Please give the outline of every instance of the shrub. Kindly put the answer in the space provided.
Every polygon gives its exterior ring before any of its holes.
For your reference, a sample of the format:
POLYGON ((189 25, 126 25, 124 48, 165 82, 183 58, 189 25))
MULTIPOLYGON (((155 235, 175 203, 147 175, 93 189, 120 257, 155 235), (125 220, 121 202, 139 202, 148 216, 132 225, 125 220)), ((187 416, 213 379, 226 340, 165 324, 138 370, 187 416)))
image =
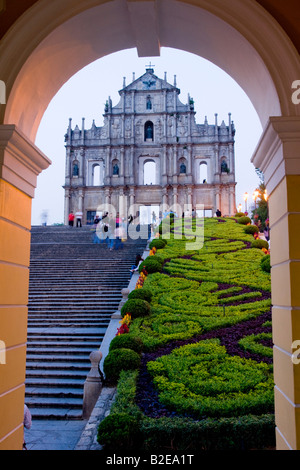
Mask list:
POLYGON ((110 383, 116 383, 119 378, 121 370, 132 370, 140 368, 140 355, 136 352, 131 349, 125 348, 121 348, 119 349, 115 349, 109 352, 104 361, 103 367, 106 378, 110 383))
POLYGON ((239 218, 240 217, 244 217, 245 215, 245 213, 241 212, 239 212, 235 214, 235 217, 239 218))
POLYGON ((268 273, 270 273, 271 268, 270 261, 270 255, 266 255, 266 256, 262 258, 260 263, 261 267, 262 270, 268 273))
POLYGON ((149 303, 145 300, 136 298, 137 299, 130 299, 125 302, 121 309, 121 316, 123 317, 128 313, 130 314, 132 319, 149 315, 151 311, 151 308, 149 303))
POLYGON ((139 421, 138 417, 129 414, 125 412, 119 412, 108 416, 99 424, 97 438, 99 444, 104 445, 107 450, 115 448, 117 442, 118 449, 129 449, 136 445, 139 439, 139 421))
POLYGON ((268 249, 269 247, 269 245, 267 241, 266 240, 258 239, 256 240, 254 240, 251 245, 252 248, 257 248, 261 249, 264 248, 268 249))
POLYGON ((238 217, 237 221, 239 224, 248 225, 246 224, 251 224, 251 219, 249 217, 245 216, 240 216, 242 217, 238 217))
POLYGON ((123 348, 130 349, 140 354, 142 350, 143 346, 141 339, 136 336, 134 336, 130 334, 123 334, 113 338, 110 344, 109 348, 109 352, 113 350, 123 348))
POLYGON ((244 230, 246 234, 251 234, 253 235, 255 233, 259 233, 259 228, 255 225, 247 225, 244 230))
POLYGON ((141 288, 139 289, 135 289, 129 293, 128 297, 129 301, 131 299, 140 299, 145 300, 150 303, 153 295, 150 289, 145 288, 141 288))
POLYGON ((140 272, 144 269, 146 270, 148 274, 151 274, 157 272, 162 272, 163 262, 159 257, 155 255, 156 256, 151 256, 146 258, 145 261, 142 262, 139 267, 139 272, 140 272))
POLYGON ((238 417, 215 419, 210 418, 198 421, 193 421, 187 418, 167 417, 156 419, 146 419, 141 422, 141 432, 144 438, 144 450, 159 453, 168 452, 170 448, 174 452, 197 452, 201 451, 234 450, 264 449, 275 446, 275 419, 273 414, 258 415, 260 416, 249 415, 238 417))
POLYGON ((160 238, 158 239, 154 239, 150 242, 149 247, 151 249, 155 247, 155 248, 160 249, 164 248, 167 243, 168 242, 164 239, 160 238))

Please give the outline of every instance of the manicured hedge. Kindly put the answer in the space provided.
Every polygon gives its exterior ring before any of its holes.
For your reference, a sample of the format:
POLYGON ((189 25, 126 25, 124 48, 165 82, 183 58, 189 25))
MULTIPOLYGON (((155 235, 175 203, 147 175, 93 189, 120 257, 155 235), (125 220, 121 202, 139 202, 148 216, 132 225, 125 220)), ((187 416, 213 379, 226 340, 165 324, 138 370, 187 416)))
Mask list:
POLYGON ((145 300, 150 303, 153 295, 150 289, 142 288, 138 289, 135 289, 130 292, 128 296, 128 298, 129 300, 134 299, 140 299, 145 300))
POLYGON ((126 301, 124 305, 122 306, 121 311, 121 316, 124 317, 128 313, 131 317, 133 319, 146 316, 150 314, 151 310, 150 303, 145 300, 138 298, 134 298, 126 301))
POLYGON ((135 398, 137 374, 137 371, 121 372, 114 404, 112 405, 111 414, 99 424, 97 440, 107 450, 122 450, 140 452, 190 452, 228 450, 256 450, 275 447, 275 422, 274 415, 265 413, 261 415, 245 415, 240 417, 220 418, 207 418, 197 421, 190 418, 173 416, 153 419, 143 415, 135 404, 135 398))
POLYGON ((238 217, 237 221, 239 224, 248 225, 246 224, 251 224, 251 220, 250 218, 246 216, 241 216, 243 217, 238 217))
POLYGON ((144 268, 148 274, 150 274, 156 272, 161 272, 163 267, 163 260, 157 255, 153 255, 155 256, 149 256, 140 264, 139 268, 139 272, 141 272, 144 268))
POLYGON ((245 230, 244 228, 245 233, 254 235, 254 233, 259 233, 259 228, 255 225, 246 225, 245 230))
POLYGON ((130 349, 125 348, 121 348, 112 350, 105 358, 103 366, 103 370, 105 375, 106 380, 110 383, 116 383, 119 378, 121 370, 132 370, 140 368, 140 355, 136 352, 130 349))
POLYGON ((150 242, 149 247, 151 249, 155 247, 155 248, 160 249, 164 248, 168 241, 162 238, 157 238, 159 239, 154 239, 150 242))
POLYGON ((271 268, 270 261, 270 255, 266 255, 261 259, 261 263, 260 263, 262 270, 268 273, 270 273, 271 268))
POLYGON ((117 336, 114 337, 110 343, 109 350, 109 352, 113 350, 122 348, 131 349, 140 354, 141 353, 143 348, 143 344, 140 338, 136 336, 132 336, 134 335, 128 333, 124 334, 121 334, 117 336))
POLYGON ((254 240, 251 245, 252 248, 260 248, 258 249, 264 248, 268 249, 269 247, 269 245, 267 241, 262 239, 256 239, 258 240, 254 240))

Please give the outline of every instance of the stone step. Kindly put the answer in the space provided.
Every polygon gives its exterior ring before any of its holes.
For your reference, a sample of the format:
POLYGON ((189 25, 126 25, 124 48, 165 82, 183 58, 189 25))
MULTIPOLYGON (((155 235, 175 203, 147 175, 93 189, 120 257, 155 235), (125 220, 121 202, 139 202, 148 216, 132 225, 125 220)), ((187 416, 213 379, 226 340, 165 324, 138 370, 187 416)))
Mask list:
MULTIPOLYGON (((64 363, 82 363, 89 364, 89 368, 90 367, 89 360, 89 353, 88 351, 85 355, 83 354, 78 353, 78 355, 65 354, 67 355, 62 354, 58 355, 52 354, 51 357, 55 364, 60 363, 61 363, 64 368, 64 363)), ((33 354, 28 353, 27 356, 27 364, 30 365, 37 362, 40 362, 45 364, 49 359, 49 354, 45 355, 46 354, 41 354, 37 351, 33 354)))
POLYGON ((51 408, 72 409, 72 410, 77 409, 82 413, 82 396, 77 397, 69 396, 68 397, 64 396, 63 399, 59 397, 49 397, 51 396, 44 397, 36 396, 32 397, 28 396, 26 400, 26 404, 31 408, 51 408))
POLYGON ((30 410, 32 416, 36 420, 46 420, 44 419, 51 420, 82 420, 82 410, 78 410, 74 409, 70 406, 70 407, 66 409, 62 408, 46 408, 31 407, 30 410))
POLYGON ((66 390, 60 387, 51 386, 49 387, 45 386, 39 388, 38 393, 37 392, 36 387, 27 386, 26 391, 27 397, 31 397, 31 399, 36 396, 45 398, 48 397, 58 398, 63 399, 71 397, 78 398, 82 399, 83 393, 83 389, 81 386, 80 388, 76 387, 72 388, 71 386, 66 390))
POLYGON ((112 314, 116 312, 122 299, 121 290, 130 283, 130 269, 138 252, 142 254, 146 245, 146 240, 127 240, 122 250, 109 251, 106 244, 92 244, 91 226, 76 230, 69 227, 38 227, 31 230, 31 249, 29 279, 27 355, 26 379, 25 386, 26 401, 34 419, 82 419, 83 389, 85 380, 91 366, 89 357, 91 352, 100 347, 112 314))

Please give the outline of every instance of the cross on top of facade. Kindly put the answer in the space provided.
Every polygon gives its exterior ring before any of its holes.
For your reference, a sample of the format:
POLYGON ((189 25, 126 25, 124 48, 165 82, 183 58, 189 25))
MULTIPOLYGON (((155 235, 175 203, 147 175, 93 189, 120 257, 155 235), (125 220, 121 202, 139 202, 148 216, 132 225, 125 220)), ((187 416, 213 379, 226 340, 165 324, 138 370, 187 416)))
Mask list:
POLYGON ((151 60, 149 65, 146 65, 146 71, 150 70, 149 69, 153 71, 153 69, 154 65, 151 64, 151 60))

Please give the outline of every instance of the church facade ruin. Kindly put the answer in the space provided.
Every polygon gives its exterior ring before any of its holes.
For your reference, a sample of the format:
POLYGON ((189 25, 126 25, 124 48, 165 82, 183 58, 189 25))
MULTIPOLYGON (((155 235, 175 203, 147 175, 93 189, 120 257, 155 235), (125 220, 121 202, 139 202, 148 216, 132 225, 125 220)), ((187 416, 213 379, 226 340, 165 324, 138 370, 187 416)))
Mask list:
POLYGON ((106 102, 103 118, 104 122, 102 127, 96 127, 94 120, 91 129, 85 129, 85 119, 82 120, 82 126, 73 128, 71 118, 65 138, 66 153, 65 198, 65 223, 68 224, 68 215, 70 211, 83 213, 83 225, 92 223, 96 213, 100 214, 112 207, 123 217, 155 211, 159 216, 165 211, 172 210, 179 215, 187 211, 204 209, 204 215, 214 215, 218 208, 223 215, 232 215, 236 212, 235 193, 235 159, 234 142, 235 130, 230 113, 227 126, 223 121, 219 126, 217 114, 214 123, 209 125, 206 116, 203 124, 196 123, 193 99, 189 95, 187 104, 182 103, 179 98, 180 91, 177 87, 175 75, 173 85, 167 82, 166 76, 162 79, 156 76, 151 65, 143 75, 126 86, 124 81, 119 103, 114 107, 110 98, 106 102))

